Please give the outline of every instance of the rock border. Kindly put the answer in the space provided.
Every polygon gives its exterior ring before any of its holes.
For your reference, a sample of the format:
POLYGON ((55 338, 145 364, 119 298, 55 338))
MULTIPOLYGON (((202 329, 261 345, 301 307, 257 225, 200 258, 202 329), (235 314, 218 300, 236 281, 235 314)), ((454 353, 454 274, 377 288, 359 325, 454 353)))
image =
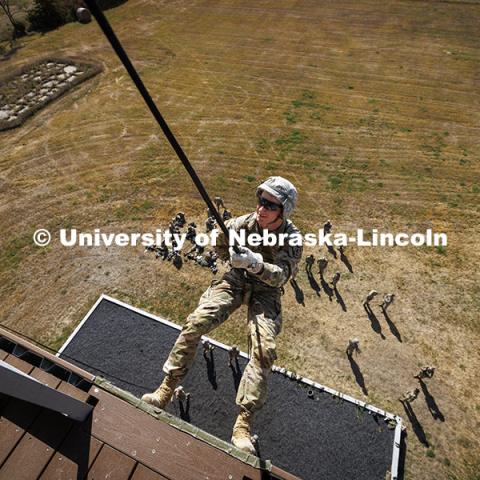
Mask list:
POLYGON ((19 127, 29 118, 55 100, 62 96, 73 88, 103 71, 103 65, 96 61, 85 61, 81 59, 72 57, 45 57, 24 65, 14 72, 0 79, 0 132, 19 127))

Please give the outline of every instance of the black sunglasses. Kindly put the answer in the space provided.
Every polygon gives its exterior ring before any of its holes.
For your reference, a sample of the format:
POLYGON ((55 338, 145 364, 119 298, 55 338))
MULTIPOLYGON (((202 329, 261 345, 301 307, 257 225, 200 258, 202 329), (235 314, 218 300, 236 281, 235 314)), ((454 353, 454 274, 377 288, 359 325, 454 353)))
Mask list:
POLYGON ((277 210, 282 208, 282 206, 278 204, 272 202, 268 200, 260 195, 258 195, 258 205, 265 207, 268 210, 273 211, 277 211, 277 210))

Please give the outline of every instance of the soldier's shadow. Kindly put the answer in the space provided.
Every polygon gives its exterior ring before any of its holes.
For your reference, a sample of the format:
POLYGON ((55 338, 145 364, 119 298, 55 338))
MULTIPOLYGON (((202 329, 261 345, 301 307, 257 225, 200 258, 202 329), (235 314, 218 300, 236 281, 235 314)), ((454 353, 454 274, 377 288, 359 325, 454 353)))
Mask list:
POLYGON ((418 420, 414 411, 410 403, 411 402, 401 402, 414 431, 418 439, 424 446, 429 447, 429 443, 426 436, 425 432, 422 426, 418 420))
POLYGON ((185 401, 185 406, 183 401, 179 401, 179 407, 180 413, 179 415, 181 419, 186 421, 187 422, 191 423, 190 410, 190 396, 188 396, 185 401))
POLYGON ((215 363, 212 349, 208 354, 204 354, 204 358, 205 358, 207 370, 207 375, 208 379, 212 386, 215 391, 218 387, 216 379, 216 374, 215 363))
POLYGON ((426 384, 422 379, 419 380, 423 395, 424 393, 426 403, 430 413, 435 420, 439 420, 444 423, 445 419, 443 414, 440 410, 434 398, 430 393, 426 384))
POLYGON ((314 277, 312 273, 312 272, 307 270, 307 276, 311 287, 315 292, 318 295, 316 296, 320 296, 321 289, 314 277))
POLYGON ((321 283, 321 285, 324 291, 328 296, 330 301, 332 301, 333 293, 334 293, 330 286, 328 284, 323 277, 320 277, 321 283))
POLYGON ((382 339, 385 339, 385 336, 383 335, 381 326, 377 318, 371 309, 371 308, 364 304, 364 308, 367 314, 371 324, 371 326, 374 332, 380 335, 382 339))
POLYGON ((384 308, 382 308, 382 312, 391 332, 398 340, 400 342, 402 342, 402 338, 400 333, 396 326, 392 321, 389 316, 387 312, 384 308))
POLYGON ((353 274, 353 268, 350 262, 343 252, 340 252, 340 259, 345 265, 351 274, 352 272, 353 274))
POLYGON ((231 370, 234 383, 235 392, 239 391, 238 390, 242 375, 242 373, 238 359, 237 357, 235 360, 235 364, 229 363, 229 367, 231 370))
POLYGON ((353 373, 354 373, 355 379, 357 383, 360 387, 365 395, 368 395, 368 391, 365 384, 364 378, 359 366, 352 356, 347 354, 347 357, 350 363, 351 368, 353 373))
POLYGON ((305 307, 304 294, 302 290, 295 279, 290 279, 290 284, 294 290, 295 294, 295 298, 297 302, 305 307))
POLYGON ((343 311, 346 312, 347 310, 346 304, 345 303, 340 293, 335 286, 334 291, 336 297, 337 303, 339 303, 343 311))
POLYGON ((330 254, 336 259, 337 259, 337 254, 335 248, 331 245, 327 245, 327 249, 330 254))

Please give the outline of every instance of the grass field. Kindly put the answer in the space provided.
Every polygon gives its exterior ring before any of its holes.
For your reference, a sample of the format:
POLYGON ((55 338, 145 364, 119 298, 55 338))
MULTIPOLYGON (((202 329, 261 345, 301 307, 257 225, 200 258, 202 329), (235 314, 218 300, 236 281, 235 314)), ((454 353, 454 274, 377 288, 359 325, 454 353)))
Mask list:
MULTIPOLYGON (((479 221, 480 217, 480 66, 479 39, 480 4, 471 2, 340 0, 336 2, 276 0, 241 2, 132 0, 106 13, 161 110, 212 196, 221 194, 236 215, 254 209, 254 187, 266 176, 279 173, 293 181, 301 193, 294 221, 304 232, 315 231, 330 217, 336 231, 352 232, 358 228, 414 232, 429 228, 449 234, 447 248, 349 248, 346 252, 354 273, 330 257, 329 276, 339 269, 343 275, 338 287, 348 311, 322 293, 318 298, 302 270, 298 280, 305 294, 305 307, 297 304, 290 286, 284 297, 284 328, 278 343, 278 364, 404 417, 408 426, 405 479, 479 480, 480 476, 480 406, 475 385, 479 385, 480 295, 479 221), (428 388, 446 421, 434 420, 422 395, 412 406, 418 419, 414 429, 397 398, 416 384, 412 376, 421 365, 433 363, 438 369, 428 388), (372 329, 360 301, 372 289, 398 295, 389 313, 393 326, 389 326, 375 306, 384 338, 372 329), (349 337, 360 337, 363 353, 357 358, 369 393, 366 397, 356 382, 344 352, 349 337), (430 447, 420 442, 423 434, 430 447)), ((0 64, 0 75, 44 56, 73 56, 103 63, 105 71, 50 105, 18 129, 0 134, 0 322, 51 346, 58 348, 102 292, 181 323, 210 281, 210 273, 190 266, 177 272, 171 264, 156 262, 139 248, 65 248, 55 241, 47 248, 35 247, 30 236, 38 228, 47 228, 55 235, 60 228, 74 227, 82 231, 141 232, 164 226, 177 210, 203 224, 204 205, 95 22, 88 25, 70 24, 48 34, 25 37, 16 55, 0 64)), ((214 338, 246 348, 245 311, 240 311, 214 333, 214 338)))

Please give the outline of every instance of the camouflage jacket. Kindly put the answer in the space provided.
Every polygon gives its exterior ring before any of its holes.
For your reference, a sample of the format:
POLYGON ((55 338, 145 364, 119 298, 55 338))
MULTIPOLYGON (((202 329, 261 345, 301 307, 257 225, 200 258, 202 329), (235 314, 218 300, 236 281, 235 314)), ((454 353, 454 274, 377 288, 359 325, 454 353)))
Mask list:
MULTIPOLYGON (((296 275, 303 250, 301 246, 292 246, 288 245, 288 236, 283 245, 267 246, 262 245, 256 246, 244 245, 253 251, 262 254, 264 262, 264 269, 258 274, 247 273, 250 280, 259 281, 272 287, 279 288, 283 286, 290 278, 296 275)), ((230 219, 225 224, 228 229, 233 229, 238 232, 245 228, 247 238, 250 233, 262 234, 262 231, 256 221, 256 214, 254 212, 243 216, 230 219)), ((228 240, 220 229, 216 244, 216 250, 220 258, 225 261, 230 258, 228 248, 228 240)), ((277 230, 270 232, 277 236, 282 233, 290 235, 301 233, 290 220, 285 220, 277 230)))

